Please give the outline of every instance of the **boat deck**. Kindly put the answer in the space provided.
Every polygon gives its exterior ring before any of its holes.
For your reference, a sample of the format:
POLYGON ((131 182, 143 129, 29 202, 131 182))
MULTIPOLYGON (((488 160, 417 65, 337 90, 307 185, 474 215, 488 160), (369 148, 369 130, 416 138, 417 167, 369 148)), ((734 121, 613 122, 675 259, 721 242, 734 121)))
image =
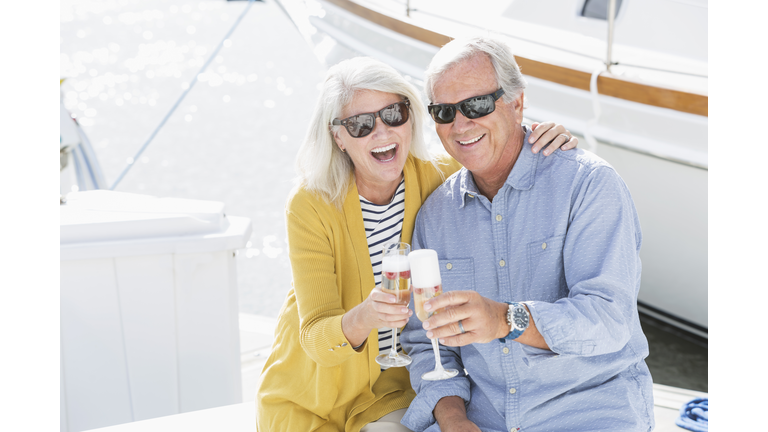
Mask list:
MULTIPOLYGON (((229 432, 250 432, 254 430, 256 385, 259 375, 271 348, 275 323, 275 318, 246 314, 240 314, 240 330, 242 369, 243 403, 180 414, 97 429, 92 431, 111 432, 164 432, 170 430, 225 430, 229 432)), ((658 384, 654 384, 654 396, 656 425, 655 432, 672 432, 685 430, 675 425, 675 420, 682 405, 694 397, 707 394, 658 384)))

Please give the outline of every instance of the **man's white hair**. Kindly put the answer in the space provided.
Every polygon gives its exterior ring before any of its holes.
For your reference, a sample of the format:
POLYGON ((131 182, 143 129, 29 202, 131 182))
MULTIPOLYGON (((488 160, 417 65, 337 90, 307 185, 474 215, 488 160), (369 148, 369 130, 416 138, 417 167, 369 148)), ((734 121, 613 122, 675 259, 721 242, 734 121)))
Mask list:
POLYGON ((296 157, 297 182, 308 190, 317 193, 338 207, 342 204, 349 187, 350 174, 354 169, 353 163, 348 154, 341 151, 335 142, 333 134, 344 126, 330 126, 331 120, 341 117, 343 108, 352 102, 358 92, 369 90, 395 94, 410 101, 410 111, 411 136, 410 154, 419 159, 430 162, 437 167, 436 163, 429 152, 424 137, 424 123, 427 117, 426 109, 416 88, 408 82, 393 68, 377 60, 365 57, 359 57, 340 62, 329 69, 318 100, 306 135, 296 157))
POLYGON ((495 36, 477 36, 475 37, 454 39, 441 48, 433 58, 426 72, 425 91, 430 102, 434 102, 434 87, 436 82, 449 70, 454 66, 479 54, 483 54, 488 57, 495 71, 497 86, 504 89, 503 101, 510 102, 519 96, 524 90, 527 84, 520 71, 509 45, 503 40, 495 36))

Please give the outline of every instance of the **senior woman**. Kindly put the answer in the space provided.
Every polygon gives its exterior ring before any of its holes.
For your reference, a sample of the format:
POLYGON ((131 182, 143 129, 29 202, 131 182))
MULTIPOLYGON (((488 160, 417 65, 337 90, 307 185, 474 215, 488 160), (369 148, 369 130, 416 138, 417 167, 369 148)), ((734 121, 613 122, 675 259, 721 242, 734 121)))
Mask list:
MULTIPOLYGON (((405 367, 384 369, 375 362, 376 355, 390 348, 383 345, 391 330, 405 326, 411 311, 379 288, 382 244, 391 241, 410 242, 416 215, 422 203, 443 180, 461 167, 447 155, 431 157, 424 140, 423 128, 427 113, 416 89, 391 67, 369 58, 356 58, 336 64, 328 72, 309 130, 297 157, 298 183, 285 205, 289 253, 294 281, 280 312, 273 347, 260 378, 256 395, 258 431, 408 431, 398 421, 415 396, 405 367)), ((565 128, 545 122, 534 130, 539 143, 549 143, 548 151, 565 143, 565 128)), ((578 140, 572 138, 563 149, 575 147, 578 140)))

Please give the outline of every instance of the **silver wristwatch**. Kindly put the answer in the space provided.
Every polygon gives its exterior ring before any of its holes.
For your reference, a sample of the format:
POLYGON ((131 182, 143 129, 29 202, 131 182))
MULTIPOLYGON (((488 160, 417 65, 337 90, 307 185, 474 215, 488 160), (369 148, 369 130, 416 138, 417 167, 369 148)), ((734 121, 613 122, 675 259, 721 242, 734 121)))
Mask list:
POLYGON ((530 322, 530 315, 524 305, 520 303, 510 302, 507 312, 506 321, 510 328, 510 333, 503 339, 513 340, 519 337, 527 329, 530 322))

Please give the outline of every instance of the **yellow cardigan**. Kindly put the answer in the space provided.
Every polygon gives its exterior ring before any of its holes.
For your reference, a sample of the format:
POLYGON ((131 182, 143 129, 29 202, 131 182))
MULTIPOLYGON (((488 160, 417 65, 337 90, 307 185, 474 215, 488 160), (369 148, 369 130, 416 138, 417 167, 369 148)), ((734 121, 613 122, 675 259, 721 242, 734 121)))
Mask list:
MULTIPOLYGON (((357 188, 352 177, 351 185, 341 209, 302 188, 293 190, 286 207, 289 255, 292 267, 293 283, 280 312, 271 353, 260 376, 256 400, 257 408, 257 430, 263 432, 290 431, 335 431, 357 432, 364 426, 395 410, 408 407, 415 395, 406 368, 390 368, 382 373, 375 359, 379 352, 377 330, 373 329, 361 352, 354 351, 342 331, 341 323, 343 314, 362 302, 374 287, 374 279, 357 188)), ((417 213, 422 203, 442 181, 440 174, 432 165, 409 156, 404 167, 405 189, 405 209, 401 241, 410 243, 417 213)), ((445 179, 462 166, 446 155, 437 159, 445 179)))

